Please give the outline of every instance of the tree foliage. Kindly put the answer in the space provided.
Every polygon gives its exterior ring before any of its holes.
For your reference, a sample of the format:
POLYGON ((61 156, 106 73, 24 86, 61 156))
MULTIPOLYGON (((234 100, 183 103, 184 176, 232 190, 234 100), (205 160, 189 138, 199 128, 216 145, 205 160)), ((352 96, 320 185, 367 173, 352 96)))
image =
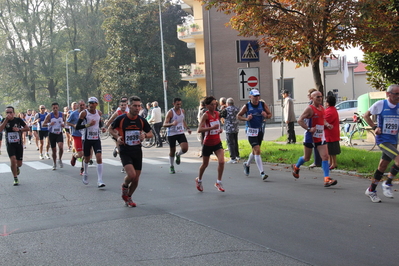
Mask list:
POLYGON ((399 51, 394 51, 389 54, 373 52, 367 53, 365 54, 364 61, 367 65, 367 71, 368 69, 367 77, 368 83, 374 88, 378 90, 383 91, 391 84, 399 84, 399 51))

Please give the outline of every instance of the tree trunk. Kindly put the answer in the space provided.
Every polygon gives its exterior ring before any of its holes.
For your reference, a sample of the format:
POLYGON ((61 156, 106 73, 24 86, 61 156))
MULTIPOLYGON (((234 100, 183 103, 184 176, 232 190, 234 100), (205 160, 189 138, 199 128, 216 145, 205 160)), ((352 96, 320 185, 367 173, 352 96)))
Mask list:
POLYGON ((312 62, 312 69, 313 77, 315 84, 315 88, 322 93, 323 96, 324 94, 324 88, 323 83, 320 66, 320 61, 319 59, 312 62))

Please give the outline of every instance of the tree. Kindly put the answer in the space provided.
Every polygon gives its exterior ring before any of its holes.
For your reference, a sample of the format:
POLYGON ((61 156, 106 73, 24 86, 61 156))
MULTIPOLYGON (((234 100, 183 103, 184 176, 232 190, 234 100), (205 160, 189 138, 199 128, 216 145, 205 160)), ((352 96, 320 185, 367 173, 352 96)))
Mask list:
POLYGON ((399 51, 394 51, 389 54, 374 52, 370 52, 365 54, 364 61, 367 65, 366 69, 370 72, 367 73, 368 78, 367 79, 370 85, 378 90, 383 91, 391 84, 399 84, 399 51))
POLYGON ((268 0, 261 1, 257 0, 235 0, 231 1, 217 0, 203 0, 207 8, 216 7, 227 14, 233 14, 229 26, 238 31, 240 35, 248 37, 252 36, 259 37, 258 41, 262 49, 273 56, 274 61, 290 60, 301 66, 311 66, 316 88, 323 93, 323 86, 320 66, 322 61, 334 50, 341 50, 357 44, 355 37, 355 30, 352 26, 353 19, 357 14, 358 6, 355 1, 341 0, 268 0))

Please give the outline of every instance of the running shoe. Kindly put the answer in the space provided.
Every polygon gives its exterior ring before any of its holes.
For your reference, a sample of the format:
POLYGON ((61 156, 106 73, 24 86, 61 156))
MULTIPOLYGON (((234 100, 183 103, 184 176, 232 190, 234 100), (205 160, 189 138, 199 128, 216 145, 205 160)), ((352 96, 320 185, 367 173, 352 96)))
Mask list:
POLYGON ((113 157, 117 157, 118 151, 117 152, 117 147, 114 147, 113 153, 113 157))
POLYGON ((36 149, 38 152, 39 148, 39 147, 37 147, 36 149))
POLYGON ((28 141, 29 145, 31 145, 31 141, 30 140, 28 141))
POLYGON ((82 180, 83 184, 88 185, 89 181, 88 183, 88 174, 87 173, 83 173, 83 177, 82 180))
POLYGON ((52 171, 56 170, 56 164, 53 164, 52 170, 54 170, 52 171))
POLYGON ((84 171, 84 170, 83 166, 80 170, 80 175, 83 175, 84 171))
POLYGON ((250 168, 247 164, 247 162, 244 162, 243 165, 244 170, 244 174, 247 176, 249 176, 250 172, 250 168))
POLYGON ((14 186, 18 186, 19 185, 19 181, 18 178, 14 178, 14 183, 13 184, 14 186))
POLYGON ((237 160, 233 159, 230 160, 226 163, 231 164, 237 164, 237 160))
POLYGON ((20 173, 20 169, 21 168, 17 167, 17 175, 21 174, 20 173))
POLYGON ((105 184, 101 182, 98 183, 98 188, 102 188, 105 187, 105 184))
POLYGON ((63 168, 63 163, 61 159, 58 161, 59 167, 59 168, 63 168))
POLYGON ((218 189, 217 190, 221 192, 225 192, 225 191, 223 187, 221 182, 219 183, 216 182, 214 186, 216 186, 214 187, 218 189))
POLYGON ((44 157, 41 153, 39 157, 42 161, 44 158, 44 157))
POLYGON ((124 166, 121 170, 121 173, 125 173, 125 171, 124 166))
POLYGON ((180 163, 180 155, 178 155, 177 151, 175 154, 176 159, 175 160, 176 164, 179 165, 180 163))
POLYGON ((195 179, 196 187, 198 191, 202 192, 203 190, 202 181, 199 181, 199 177, 198 177, 196 178, 195 179))
POLYGON ((125 203, 127 207, 136 207, 136 204, 132 201, 131 197, 128 197, 126 202, 125 203))
POLYGON ((377 203, 381 202, 381 200, 377 195, 377 191, 370 191, 368 187, 365 192, 365 195, 370 197, 370 198, 373 203, 377 203))
POLYGON ((175 171, 174 166, 170 166, 170 174, 175 174, 175 171))
POLYGON ((299 178, 299 174, 300 168, 296 167, 296 165, 294 164, 291 165, 292 171, 292 175, 293 173, 294 178, 298 179, 299 178))
POLYGON ((392 184, 386 184, 386 182, 385 180, 382 184, 383 193, 385 197, 392 198, 394 198, 392 191, 392 184))
POLYGON ((93 161, 94 160, 90 159, 88 164, 91 165, 93 165, 93 161))
POLYGON ((72 158, 70 162, 71 166, 75 166, 76 162, 76 158, 73 154, 72 157, 72 158))
POLYGON ((122 193, 122 199, 126 202, 128 199, 129 198, 128 193, 128 187, 125 187, 123 183, 121 187, 122 193))
POLYGON ((46 159, 50 159, 49 153, 46 153, 45 156, 46 159))
POLYGON ((260 174, 260 175, 263 181, 265 181, 268 177, 268 175, 263 172, 260 174))
POLYGON ((326 178, 325 179, 324 187, 328 187, 333 186, 337 184, 337 180, 332 179, 328 177, 326 178))

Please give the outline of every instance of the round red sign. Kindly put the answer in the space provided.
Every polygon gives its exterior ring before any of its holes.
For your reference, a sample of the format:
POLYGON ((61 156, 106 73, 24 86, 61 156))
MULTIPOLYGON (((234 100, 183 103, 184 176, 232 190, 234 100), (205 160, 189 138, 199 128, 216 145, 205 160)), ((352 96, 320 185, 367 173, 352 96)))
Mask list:
POLYGON ((247 82, 248 86, 253 87, 257 86, 258 82, 257 77, 253 76, 251 76, 249 77, 247 82))
POLYGON ((104 101, 106 102, 110 102, 112 100, 112 96, 109 94, 105 94, 104 97, 104 101))

